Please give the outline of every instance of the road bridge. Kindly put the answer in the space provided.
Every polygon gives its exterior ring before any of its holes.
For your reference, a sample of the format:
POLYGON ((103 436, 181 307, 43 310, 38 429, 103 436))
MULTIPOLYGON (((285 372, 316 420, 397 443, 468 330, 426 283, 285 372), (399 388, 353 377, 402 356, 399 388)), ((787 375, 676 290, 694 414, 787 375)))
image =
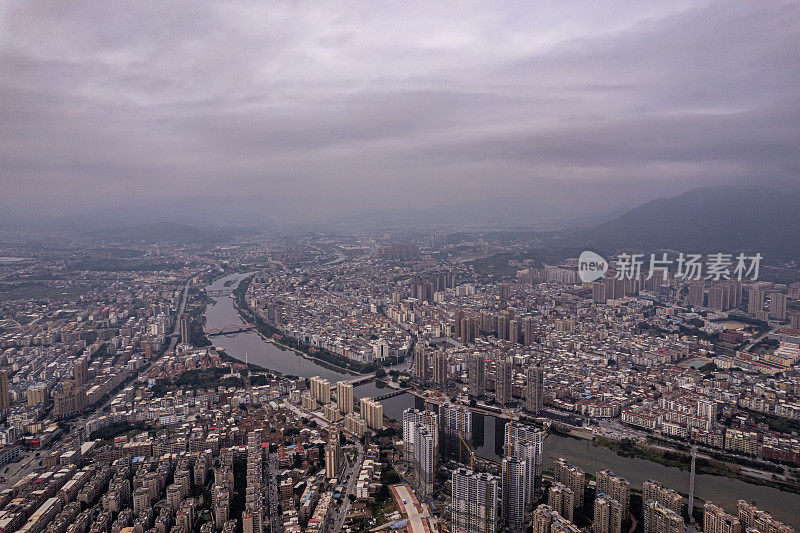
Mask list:
POLYGON ((208 290, 206 293, 208 297, 222 297, 231 295, 233 293, 233 289, 219 289, 215 290, 208 290))
POLYGON ((223 336, 233 336, 239 333, 252 331, 255 329, 255 325, 247 323, 238 324, 228 323, 220 329, 216 328, 204 328, 204 332, 208 337, 223 336))

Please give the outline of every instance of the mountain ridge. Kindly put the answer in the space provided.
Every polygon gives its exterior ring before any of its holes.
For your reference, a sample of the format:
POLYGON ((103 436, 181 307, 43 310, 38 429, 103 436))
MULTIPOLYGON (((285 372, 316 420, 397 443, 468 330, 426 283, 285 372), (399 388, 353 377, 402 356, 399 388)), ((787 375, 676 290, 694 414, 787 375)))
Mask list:
POLYGON ((636 207, 616 218, 595 226, 591 230, 576 232, 571 240, 604 249, 672 249, 688 252, 712 253, 759 252, 781 257, 800 257, 800 191, 780 191, 762 186, 748 186, 722 186, 697 188, 671 198, 659 198, 636 207))

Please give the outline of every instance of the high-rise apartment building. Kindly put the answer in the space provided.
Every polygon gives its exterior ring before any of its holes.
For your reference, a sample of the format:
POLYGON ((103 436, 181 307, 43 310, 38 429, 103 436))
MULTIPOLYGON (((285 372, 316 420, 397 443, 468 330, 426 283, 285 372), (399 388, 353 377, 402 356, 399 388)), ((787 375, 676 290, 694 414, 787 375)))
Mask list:
POLYGON ((530 366, 526 371, 526 409, 529 413, 538 414, 543 406, 543 369, 539 366, 530 366))
POLYGON ((316 400, 318 404, 325 405, 331 402, 331 389, 330 382, 326 379, 316 376, 315 376, 310 379, 310 389, 312 398, 316 400))
POLYGON ((710 502, 706 502, 704 506, 703 533, 743 533, 742 527, 738 517, 732 515, 725 512, 721 507, 717 506, 710 502))
POLYGON ((644 528, 644 533, 684 533, 684 522, 681 515, 657 502, 658 501, 652 500, 645 500, 643 506, 644 528))
POLYGON ((383 406, 380 402, 376 401, 371 398, 366 397, 360 399, 360 409, 361 415, 369 428, 377 430, 383 429, 383 406))
POLYGON ((428 428, 438 438, 434 443, 438 449, 439 444, 438 440, 439 426, 439 415, 432 411, 427 413, 423 410, 413 408, 409 408, 403 411, 403 436, 406 459, 409 459, 410 454, 413 454, 414 438, 415 434, 413 430, 413 425, 418 424, 422 425, 428 428))
POLYGON ((338 406, 332 403, 324 406, 322 410, 324 418, 330 422, 337 422, 343 418, 338 406))
POLYGON ((75 382, 71 380, 60 383, 53 397, 54 404, 52 413, 54 418, 59 419, 81 413, 88 407, 86 395, 86 388, 77 386, 75 382))
POLYGON ((740 306, 742 302, 743 296, 743 285, 742 281, 738 280, 730 280, 728 283, 731 291, 730 294, 729 308, 735 308, 740 306))
POLYGON ((457 308, 454 313, 454 325, 453 338, 462 342, 463 344, 465 334, 462 330, 463 325, 465 317, 463 309, 457 308))
POLYGON ((689 292, 688 294, 689 304, 696 309, 704 307, 705 299, 705 280, 696 280, 689 283, 689 292))
POLYGON ((765 294, 764 291, 759 290, 755 289, 751 289, 748 293, 748 313, 755 316, 762 314, 764 306, 764 298, 765 294))
POLYGON ((248 505, 242 513, 242 533, 263 533, 263 518, 260 509, 252 505, 248 505))
POLYGON ((555 482, 549 486, 548 495, 548 506, 560 515, 570 521, 573 521, 575 505, 575 494, 570 488, 558 482, 555 482))
POLYGON ((526 461, 526 500, 529 506, 529 511, 538 499, 538 495, 541 487, 541 482, 543 455, 543 445, 545 434, 541 429, 521 424, 514 424, 506 423, 504 434, 504 449, 507 455, 515 456, 526 461))
POLYGON ((595 303, 605 303, 607 298, 606 295, 606 288, 605 284, 601 281, 596 281, 592 283, 592 298, 595 303))
POLYGON ((411 466, 411 481, 421 496, 427 497, 433 494, 435 481, 436 458, 438 451, 438 443, 437 432, 435 424, 414 421, 415 416, 410 416, 407 421, 404 412, 404 447, 406 458, 411 466))
POLYGON ((759 510, 757 506, 740 499, 737 505, 739 521, 743 530, 748 530, 752 528, 764 533, 794 533, 793 528, 773 518, 771 514, 765 511, 759 510))
POLYGON ((439 407, 439 417, 441 424, 441 448, 443 457, 455 460, 465 464, 469 464, 470 455, 470 451, 464 443, 470 441, 472 437, 472 412, 467 408, 461 405, 457 405, 446 402, 439 407))
POLYGON ((497 339, 508 340, 508 319, 505 315, 501 315, 497 317, 497 339))
POLYGON ((437 350, 434 355, 433 361, 434 371, 434 381, 438 386, 443 387, 446 385, 448 377, 448 358, 447 353, 443 350, 437 350))
POLYGON ((73 378, 78 386, 84 386, 88 384, 89 380, 88 366, 88 362, 86 358, 82 356, 75 362, 73 369, 73 378))
POLYGON ((582 469, 568 463, 564 458, 558 458, 555 463, 554 468, 554 477, 555 481, 559 482, 572 489, 575 494, 575 501, 576 507, 582 507, 584 503, 584 492, 586 485, 586 476, 582 469))
POLYGON ((354 395, 352 383, 345 381, 338 381, 336 385, 337 403, 339 410, 342 414, 354 413, 354 395))
POLYGON ((676 491, 666 487, 657 481, 653 480, 646 480, 643 485, 643 494, 642 498, 644 502, 654 500, 662 506, 674 512, 680 516, 683 508, 683 497, 676 491))
POLYGON ((149 507, 150 507, 151 501, 149 488, 142 486, 135 489, 133 493, 133 511, 136 516, 149 507))
POLYGON ((770 294, 769 313, 769 317, 780 320, 785 320, 787 315, 787 299, 786 294, 779 292, 773 292, 770 294))
POLYGON ((553 520, 553 523, 551 525, 551 533, 581 533, 582 529, 570 522, 562 518, 558 520, 553 520))
POLYGON ((464 344, 469 344, 474 342, 476 337, 478 333, 479 325, 478 320, 474 317, 465 317, 461 319, 461 329, 462 335, 461 342, 464 344))
POLYGON ((521 331, 520 324, 518 320, 514 319, 509 321, 509 340, 516 343, 520 343, 521 331))
POLYGON ((722 311, 727 309, 727 296, 726 291, 730 291, 727 287, 722 285, 715 285, 708 288, 708 307, 713 310, 722 311))
POLYGON ((487 473, 477 473, 465 468, 458 468, 452 472, 452 509, 451 516, 452 520, 451 529, 452 533, 495 533, 498 529, 498 518, 497 506, 500 495, 500 484, 497 477, 487 473))
POLYGON ((535 339, 535 323, 533 317, 524 317, 522 324, 522 329, 523 343, 527 346, 532 345, 535 339))
POLYGON ((594 533, 621 533, 622 525, 622 505, 616 500, 604 494, 600 494, 595 498, 594 507, 594 519, 592 529, 594 533))
POLYGON ((533 533, 550 533, 553 519, 560 516, 558 512, 552 509, 549 504, 540 504, 536 509, 532 517, 532 525, 533 533))
POLYGON ((525 461, 517 457, 505 457, 502 461, 502 510, 503 522, 510 531, 518 532, 524 530, 524 521, 526 505, 527 466, 525 461))
POLYGON ((794 312, 790 313, 790 329, 799 330, 800 330, 800 312, 794 312))
POLYGON ((420 345, 416 345, 414 353, 414 377, 421 383, 425 384, 428 380, 428 350, 420 345))
POLYGON ((612 472, 608 470, 598 470, 595 475, 596 481, 596 494, 603 494, 615 500, 621 504, 622 520, 627 519, 630 511, 630 484, 627 479, 616 475, 612 472))
POLYGON ((500 283, 498 286, 498 295, 501 301, 505 301, 511 298, 511 285, 508 283, 500 283))
POLYGON ((0 372, 0 410, 7 411, 10 409, 10 397, 8 387, 8 372, 4 370, 0 372))
POLYGON ((548 505, 542 504, 536 508, 532 518, 532 527, 534 533, 578 533, 582 530, 576 526, 570 521, 562 516, 548 505))
POLYGON ((366 422, 356 413, 350 413, 345 416, 344 424, 344 428, 358 437, 360 437, 364 435, 367 429, 366 422))
POLYGON ((328 480, 339 477, 338 476, 342 466, 342 455, 340 443, 340 437, 338 431, 331 431, 331 434, 325 448, 325 463, 326 477, 328 480))
POLYGON ((513 374, 513 364, 507 359, 501 358, 496 362, 495 369, 495 397, 498 402, 502 404, 509 404, 512 398, 513 374))
POLYGON ((316 411, 318 408, 317 400, 313 398, 310 392, 304 392, 301 397, 301 404, 304 409, 310 411, 316 411))
POLYGON ((478 398, 483 396, 485 392, 485 360, 483 355, 477 354, 469 355, 467 361, 468 379, 468 392, 470 397, 474 398, 478 398))

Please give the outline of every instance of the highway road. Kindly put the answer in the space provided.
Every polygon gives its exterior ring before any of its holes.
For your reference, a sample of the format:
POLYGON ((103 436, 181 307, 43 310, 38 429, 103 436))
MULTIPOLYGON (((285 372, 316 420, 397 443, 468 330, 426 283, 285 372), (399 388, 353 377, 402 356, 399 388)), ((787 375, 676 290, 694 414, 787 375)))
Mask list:
POLYGON ((169 347, 167 351, 175 350, 180 334, 180 316, 184 313, 188 295, 188 291, 191 285, 191 279, 195 276, 191 276, 187 281, 184 287, 181 300, 177 314, 169 347))

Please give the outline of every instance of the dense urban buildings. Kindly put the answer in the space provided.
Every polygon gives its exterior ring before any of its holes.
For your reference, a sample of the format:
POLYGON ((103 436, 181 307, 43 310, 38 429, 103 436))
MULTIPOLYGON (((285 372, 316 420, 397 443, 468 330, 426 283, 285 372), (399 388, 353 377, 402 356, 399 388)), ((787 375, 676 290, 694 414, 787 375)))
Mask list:
MULTIPOLYGON (((2 301, 0 404, 5 421, 0 430, 0 460, 8 470, 0 484, 15 496, 0 506, 0 527, 34 532, 46 522, 86 526, 81 533, 138 527, 149 532, 161 523, 178 532, 199 528, 203 532, 358 531, 384 523, 399 529, 422 521, 435 531, 447 520, 452 531, 516 531, 621 533, 636 521, 646 533, 679 533, 688 527, 687 482, 670 485, 597 462, 588 475, 559 440, 564 433, 634 457, 689 464, 691 445, 697 450, 697 469, 743 466, 785 488, 795 487, 800 448, 792 431, 800 417, 798 372, 800 333, 793 324, 800 285, 763 281, 686 283, 670 274, 658 280, 581 282, 569 257, 555 265, 510 259, 502 282, 433 251, 450 250, 433 236, 415 239, 416 253, 381 254, 361 237, 350 236, 346 247, 315 237, 300 247, 267 240, 241 244, 237 251, 213 248, 188 254, 162 246, 151 259, 185 265, 156 276, 124 270, 115 277, 87 275, 94 288, 81 297, 2 301), (92 515, 75 513, 78 506, 95 510, 92 515), (232 315, 214 318, 221 307, 232 315)), ((695 501, 694 515, 704 531, 788 533, 794 526, 785 508, 735 492, 722 502, 695 501)), ((509 246, 478 241, 457 253, 462 260, 509 246)), ((59 258, 35 264, 67 277, 59 258)), ((4 269, 20 277, 29 266, 4 269)))
POLYGON ((800 4, 797 0, 668 2, 296 2, 126 2, 123 8, 105 3, 4 1, 0 12, 0 533, 800 533, 800 4))

